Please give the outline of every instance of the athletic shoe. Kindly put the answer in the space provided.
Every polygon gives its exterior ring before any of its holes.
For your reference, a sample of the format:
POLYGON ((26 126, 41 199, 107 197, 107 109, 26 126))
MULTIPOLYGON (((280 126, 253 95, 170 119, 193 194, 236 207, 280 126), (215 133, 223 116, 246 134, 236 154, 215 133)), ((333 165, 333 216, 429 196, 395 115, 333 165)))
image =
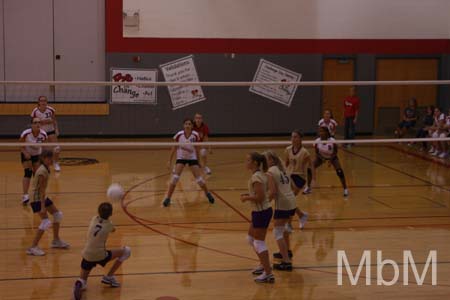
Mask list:
MULTIPOLYGON (((282 254, 279 252, 275 252, 277 253, 273 253, 273 257, 278 259, 282 259, 282 254)), ((293 256, 293 254, 291 250, 288 250, 288 257, 291 259, 293 256)))
POLYGON ((263 273, 254 279, 255 282, 260 283, 274 283, 275 281, 275 276, 274 278, 273 274, 266 274, 265 272, 263 273))
POLYGON ((435 151, 434 147, 431 147, 429 151, 427 152, 429 153, 433 153, 435 151))
POLYGON ((212 173, 210 169, 206 166, 204 167, 204 171, 207 175, 211 175, 212 173))
POLYGON ((212 205, 215 201, 215 200, 213 196, 212 197, 211 193, 207 192, 209 193, 206 193, 206 195, 208 199, 208 200, 212 205))
POLYGON ((257 266, 254 270, 253 268, 252 273, 254 275, 259 275, 263 274, 264 270, 264 267, 261 265, 257 266))
POLYGON ((344 189, 344 197, 346 197, 350 194, 349 193, 348 189, 344 189))
POLYGON ((29 195, 28 194, 24 194, 22 198, 22 203, 25 207, 29 202, 31 200, 29 199, 29 195))
POLYGON ((430 154, 433 156, 439 156, 440 154, 441 153, 437 150, 432 153, 430 154))
POLYGON ((292 263, 288 262, 283 262, 279 263, 274 263, 273 266, 274 269, 282 271, 292 271, 292 263))
POLYGON ((120 287, 120 283, 118 282, 114 276, 108 276, 104 275, 101 281, 101 282, 105 284, 109 284, 112 287, 120 287))
POLYGON ((171 199, 169 198, 165 198, 163 202, 163 206, 166 207, 170 205, 171 201, 171 199))
POLYGON ((444 158, 445 158, 449 155, 445 152, 442 152, 438 157, 443 159, 444 158))
POLYGON ((292 225, 290 223, 286 223, 285 225, 285 229, 288 233, 292 233, 293 231, 292 225))
POLYGON ((27 249, 26 253, 29 255, 36 256, 44 256, 45 254, 45 252, 43 250, 36 246, 37 247, 32 247, 27 249))
POLYGON ((70 247, 70 245, 62 240, 53 240, 51 244, 52 249, 53 248, 57 248, 66 249, 70 247))
POLYGON ((60 172, 61 170, 59 163, 55 162, 54 165, 54 169, 56 172, 60 172))
POLYGON ((306 223, 309 216, 308 213, 304 212, 301 218, 299 218, 299 228, 302 229, 303 229, 306 223))
POLYGON ((83 288, 83 282, 79 279, 77 279, 77 280, 73 286, 73 300, 81 300, 81 296, 83 288))
POLYGON ((305 188, 302 193, 304 195, 311 194, 312 193, 312 189, 309 187, 305 187, 305 188))

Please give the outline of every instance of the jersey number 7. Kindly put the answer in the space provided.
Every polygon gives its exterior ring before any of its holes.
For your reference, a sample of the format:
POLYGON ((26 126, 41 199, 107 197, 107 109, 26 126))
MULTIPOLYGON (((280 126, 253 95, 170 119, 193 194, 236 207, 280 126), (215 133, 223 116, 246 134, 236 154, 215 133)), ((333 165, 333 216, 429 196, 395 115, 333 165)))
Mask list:
POLYGON ((102 226, 101 225, 97 225, 95 226, 94 237, 97 236, 97 235, 102 228, 102 226))

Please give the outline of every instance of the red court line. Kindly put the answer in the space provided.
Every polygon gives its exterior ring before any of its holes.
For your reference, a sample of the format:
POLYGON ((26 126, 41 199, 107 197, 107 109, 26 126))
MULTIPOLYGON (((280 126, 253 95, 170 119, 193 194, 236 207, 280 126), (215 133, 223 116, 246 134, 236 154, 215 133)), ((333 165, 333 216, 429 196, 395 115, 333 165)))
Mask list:
POLYGON ((216 192, 212 191, 210 192, 213 194, 226 205, 233 210, 238 214, 245 220, 250 223, 251 222, 250 219, 243 214, 236 208, 233 206, 227 201, 218 194, 216 192))

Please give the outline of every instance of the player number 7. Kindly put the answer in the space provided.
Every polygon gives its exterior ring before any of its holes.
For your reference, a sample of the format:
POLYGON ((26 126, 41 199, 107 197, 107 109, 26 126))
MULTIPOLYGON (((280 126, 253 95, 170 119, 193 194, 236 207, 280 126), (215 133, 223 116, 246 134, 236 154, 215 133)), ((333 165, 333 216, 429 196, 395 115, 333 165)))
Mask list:
POLYGON ((97 235, 102 228, 102 226, 100 225, 96 225, 95 228, 96 228, 94 233, 94 237, 97 236, 97 235))

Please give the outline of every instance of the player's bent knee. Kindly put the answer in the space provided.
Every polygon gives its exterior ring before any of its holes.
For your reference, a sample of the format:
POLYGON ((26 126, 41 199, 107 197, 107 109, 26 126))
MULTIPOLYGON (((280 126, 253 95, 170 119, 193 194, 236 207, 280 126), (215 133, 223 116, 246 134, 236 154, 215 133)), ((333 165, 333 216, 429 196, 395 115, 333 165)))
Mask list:
POLYGON ((273 235, 274 233, 275 240, 277 240, 277 241, 284 238, 285 227, 283 226, 275 226, 273 230, 273 235))
POLYGON ((180 176, 176 174, 174 174, 172 175, 171 184, 176 185, 180 178, 180 176))
POLYGON ((204 185, 205 183, 205 182, 202 176, 200 176, 196 178, 196 182, 200 185, 204 185))
POLYGON ((54 149, 54 153, 60 153, 61 150, 60 146, 56 146, 54 149))
POLYGON ((118 261, 122 262, 128 259, 131 255, 131 248, 127 246, 124 246, 123 249, 123 253, 118 259, 118 261))
POLYGON ((200 155, 203 157, 206 157, 208 153, 206 149, 204 148, 203 147, 200 151, 200 155))
POLYGON ((266 245, 265 241, 261 240, 254 240, 254 245, 255 251, 259 254, 264 252, 268 250, 267 246, 266 245))
POLYGON ((63 213, 60 211, 56 211, 53 215, 53 219, 54 223, 61 223, 61 222, 63 218, 63 213))
POLYGON ((39 230, 46 231, 51 225, 51 221, 47 218, 43 219, 42 219, 40 224, 38 228, 39 230))
POLYGON ((247 241, 251 247, 254 247, 254 238, 252 236, 248 235, 247 234, 246 240, 247 238, 247 241))
POLYGON ((31 178, 33 173, 33 172, 31 168, 25 168, 24 171, 24 178, 31 178))

